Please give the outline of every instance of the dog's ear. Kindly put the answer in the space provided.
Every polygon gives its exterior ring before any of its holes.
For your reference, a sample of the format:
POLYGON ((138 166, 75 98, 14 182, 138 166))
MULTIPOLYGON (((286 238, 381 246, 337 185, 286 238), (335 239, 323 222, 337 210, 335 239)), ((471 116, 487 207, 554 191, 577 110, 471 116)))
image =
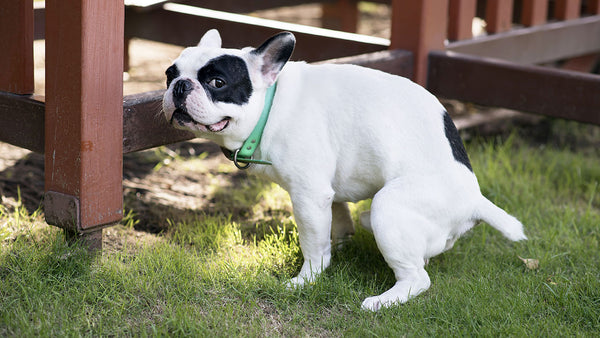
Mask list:
POLYGON ((215 48, 221 48, 222 42, 222 40, 219 33, 217 29, 211 29, 206 32, 203 36, 198 44, 198 47, 215 48))
POLYGON ((279 73, 285 64, 289 59, 294 49, 296 40, 293 34, 289 32, 282 32, 270 38, 259 47, 254 50, 250 53, 263 59, 261 69, 260 69, 265 80, 269 86, 275 82, 279 73))

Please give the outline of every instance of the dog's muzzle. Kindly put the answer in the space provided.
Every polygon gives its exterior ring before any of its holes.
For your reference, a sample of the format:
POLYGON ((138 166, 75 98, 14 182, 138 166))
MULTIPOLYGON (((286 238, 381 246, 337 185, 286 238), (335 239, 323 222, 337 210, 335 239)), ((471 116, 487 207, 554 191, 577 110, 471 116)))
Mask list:
POLYGON ((191 116, 187 113, 186 104, 185 104, 187 96, 194 88, 193 83, 189 80, 185 79, 181 79, 176 82, 173 86, 172 95, 173 103, 176 108, 171 117, 170 122, 172 125, 173 121, 177 121, 179 125, 183 126, 186 123, 194 122, 191 116))

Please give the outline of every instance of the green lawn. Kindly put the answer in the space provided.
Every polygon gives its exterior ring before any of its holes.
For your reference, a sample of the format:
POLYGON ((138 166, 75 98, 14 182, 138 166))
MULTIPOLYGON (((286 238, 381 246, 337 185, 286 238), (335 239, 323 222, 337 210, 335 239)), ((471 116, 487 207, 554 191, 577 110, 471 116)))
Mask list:
MULTIPOLYGON (((333 264, 317 282, 306 288, 290 291, 285 288, 285 281, 297 272, 302 262, 293 221, 286 212, 271 212, 290 208, 280 189, 266 182, 244 181, 247 191, 222 199, 264 216, 252 223, 220 213, 187 212, 169 221, 169 229, 152 240, 104 251, 101 256, 91 256, 79 246, 68 246, 58 230, 43 224, 40 213, 29 214, 22 208, 0 207, 0 336, 160 335, 229 336, 513 336, 600 336, 600 132, 598 128, 556 121, 546 127, 549 141, 540 142, 532 136, 540 128, 493 138, 475 138, 467 141, 467 149, 484 194, 523 222, 529 241, 512 244, 489 226, 478 226, 461 238, 452 250, 432 259, 427 268, 433 284, 428 291, 405 304, 374 313, 362 311, 359 306, 365 297, 381 293, 393 285, 393 275, 378 252, 372 236, 361 229, 347 246, 334 254, 333 264), (539 268, 527 267, 519 257, 539 260, 539 268)), ((110 228, 120 236, 132 236, 135 217, 133 213, 128 224, 110 228)), ((365 202, 352 206, 355 217, 369 205, 365 202)))

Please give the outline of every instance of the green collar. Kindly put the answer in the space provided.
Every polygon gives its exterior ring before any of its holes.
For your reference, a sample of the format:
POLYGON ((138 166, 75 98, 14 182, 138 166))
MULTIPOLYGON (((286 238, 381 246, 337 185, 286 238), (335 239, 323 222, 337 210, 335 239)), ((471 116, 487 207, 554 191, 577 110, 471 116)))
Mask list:
POLYGON ((223 148, 222 149, 227 158, 234 162, 235 166, 240 169, 247 169, 252 164, 272 165, 272 163, 266 160, 254 159, 252 157, 257 148, 260 143, 265 126, 268 119, 276 90, 277 82, 276 82, 268 88, 266 93, 264 106, 260 117, 255 127, 249 136, 243 144, 242 147, 234 151, 223 148), (245 163, 245 165, 241 165, 240 163, 245 163))

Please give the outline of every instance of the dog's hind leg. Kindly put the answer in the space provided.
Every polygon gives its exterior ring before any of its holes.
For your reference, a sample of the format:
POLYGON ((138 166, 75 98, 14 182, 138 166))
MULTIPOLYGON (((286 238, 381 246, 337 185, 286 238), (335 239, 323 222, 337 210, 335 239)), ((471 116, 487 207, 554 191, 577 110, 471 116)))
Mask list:
MULTIPOLYGON (((376 311, 383 307, 405 302, 415 296, 428 289, 430 285, 430 279, 424 268, 429 242, 429 236, 437 227, 433 224, 428 219, 411 208, 403 207, 407 198, 406 193, 401 185, 390 184, 386 186, 375 195, 371 208, 371 227, 378 246, 385 260, 394 272, 397 281, 393 287, 382 294, 377 296, 366 298, 362 305, 363 309, 376 311)), ((441 240, 437 245, 441 251, 444 244, 441 240)))
POLYGON ((354 233, 354 226, 350 212, 347 203, 343 202, 334 202, 332 205, 332 241, 334 248, 340 249, 348 241, 349 241, 354 233))

